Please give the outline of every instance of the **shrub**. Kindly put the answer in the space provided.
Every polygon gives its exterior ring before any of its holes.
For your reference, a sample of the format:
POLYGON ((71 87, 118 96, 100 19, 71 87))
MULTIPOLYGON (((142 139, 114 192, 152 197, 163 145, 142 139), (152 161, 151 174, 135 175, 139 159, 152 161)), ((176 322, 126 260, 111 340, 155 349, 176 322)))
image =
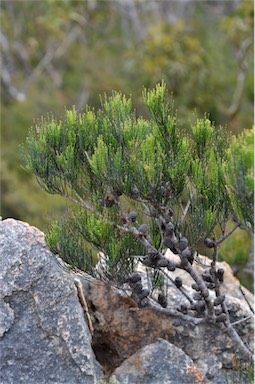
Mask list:
MULTIPOLYGON (((61 195, 75 203, 77 208, 72 211, 67 219, 53 225, 47 240, 53 251, 58 252, 65 261, 90 273, 101 273, 101 277, 117 285, 128 282, 139 306, 151 305, 151 292, 143 288, 140 276, 133 272, 138 261, 142 262, 148 269, 156 273, 157 278, 153 286, 160 290, 164 279, 172 279, 167 272, 184 268, 194 280, 193 288, 201 300, 195 300, 183 291, 181 278, 177 278, 173 283, 188 299, 188 305, 175 311, 175 316, 181 316, 197 324, 201 321, 206 321, 219 327, 224 327, 226 332, 238 345, 244 356, 251 357, 251 353, 231 325, 224 297, 220 292, 224 271, 215 267, 220 244, 239 227, 253 229, 253 218, 250 212, 252 197, 250 152, 246 145, 251 143, 250 132, 245 131, 240 138, 233 140, 222 128, 214 126, 207 116, 196 121, 189 132, 180 125, 174 112, 174 105, 168 98, 166 83, 162 82, 152 90, 144 90, 142 95, 152 117, 146 120, 135 113, 130 99, 120 93, 113 93, 112 97, 103 96, 101 110, 95 111, 87 107, 85 113, 79 113, 74 109, 66 112, 64 118, 57 120, 52 115, 40 120, 27 138, 26 155, 27 168, 35 174, 41 186, 50 193, 61 195), (197 249, 202 243, 212 251, 212 263, 200 276, 193 267, 197 249), (164 256, 167 249, 179 255, 179 263, 175 263, 164 256), (99 252, 103 259, 100 271, 92 266, 99 252), (227 223, 234 216, 235 224, 230 231, 226 231, 227 223), (215 301, 210 294, 210 289, 216 293, 215 301), (220 236, 216 236, 216 228, 220 228, 220 236), (239 139, 243 144, 237 145, 239 139)), ((158 310, 170 311, 162 290, 158 296, 158 310)))

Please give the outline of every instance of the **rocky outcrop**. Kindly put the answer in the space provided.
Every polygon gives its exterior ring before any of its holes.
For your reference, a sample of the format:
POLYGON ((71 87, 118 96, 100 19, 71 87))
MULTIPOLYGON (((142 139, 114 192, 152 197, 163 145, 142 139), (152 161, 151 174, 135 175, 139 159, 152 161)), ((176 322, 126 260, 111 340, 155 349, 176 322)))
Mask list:
MULTIPOLYGON (((80 271, 72 271, 55 255, 50 252, 46 245, 43 233, 27 224, 10 219, 0 222, 0 260, 1 264, 0 277, 0 382, 7 384, 17 383, 36 384, 105 383, 110 377, 111 384, 160 383, 207 383, 209 378, 215 384, 225 383, 225 374, 222 369, 231 368, 236 352, 236 347, 230 338, 217 327, 203 323, 194 324, 148 308, 140 309, 130 296, 128 291, 111 286, 80 271)), ((232 322, 237 322, 247 316, 246 321, 236 324, 236 329, 246 343, 252 345, 253 341, 253 320, 246 301, 240 291, 238 281, 234 278, 228 265, 224 263, 225 275, 223 290, 230 295, 227 300, 232 322)), ((169 307, 175 307, 185 299, 171 283, 168 288, 169 307)), ((189 290, 188 275, 183 278, 187 292, 189 290)), ((141 267, 139 272, 145 282, 145 271, 141 267)), ((253 296, 245 289, 246 296, 253 302, 253 296)))
POLYGON ((150 383, 157 384, 188 384, 193 383, 202 384, 208 382, 201 371, 194 365, 192 360, 181 350, 173 345, 164 340, 161 339, 156 342, 148 345, 141 349, 121 364, 121 366, 116 369, 110 379, 110 384, 134 384, 132 383, 146 384, 150 383))
MULTIPOLYGON (((94 328, 93 345, 96 355, 101 364, 110 370, 119 366, 126 359, 148 344, 153 344, 160 338, 167 341, 183 351, 203 373, 213 379, 215 383, 225 383, 225 377, 220 370, 231 368, 237 352, 235 343, 216 325, 211 325, 204 323, 196 325, 191 323, 150 309, 151 308, 138 309, 133 300, 124 292, 94 279, 79 272, 79 277, 83 284, 85 294, 90 307, 90 314, 93 319, 94 328), (111 353, 101 353, 107 350, 111 353)), ((253 318, 245 300, 229 297, 227 301, 230 315, 232 322, 247 318, 247 320, 236 325, 236 330, 252 349, 254 331, 253 318)), ((169 293, 171 306, 175 307, 184 301, 183 296, 172 286, 169 293)), ((132 382, 124 380, 123 384, 132 382)))
POLYGON ((0 303, 0 334, 1 338, 0 371, 0 382, 6 384, 50 384, 62 383, 69 384, 95 384, 97 380, 97 370, 100 377, 100 365, 96 362, 91 345, 91 335, 84 317, 84 313, 78 299, 76 287, 73 282, 73 276, 58 264, 54 255, 47 249, 42 232, 24 223, 9 219, 0 223, 0 262, 1 266, 0 303))

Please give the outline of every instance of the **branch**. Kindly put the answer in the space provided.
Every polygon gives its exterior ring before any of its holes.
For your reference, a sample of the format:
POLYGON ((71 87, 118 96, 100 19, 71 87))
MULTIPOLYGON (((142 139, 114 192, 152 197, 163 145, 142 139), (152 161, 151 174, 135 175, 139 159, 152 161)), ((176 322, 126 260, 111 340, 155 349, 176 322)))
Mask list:
POLYGON ((62 193, 62 196, 68 199, 76 204, 80 206, 86 210, 87 210, 99 216, 104 217, 100 213, 93 208, 86 204, 80 197, 77 193, 75 193, 77 196, 78 200, 77 200, 71 196, 65 193, 62 193))
MULTIPOLYGON (((224 300, 221 304, 222 311, 227 315, 226 320, 224 323, 226 328, 224 330, 232 340, 239 348, 242 353, 244 358, 247 359, 245 358, 251 359, 253 356, 253 354, 244 343, 232 325, 236 323, 231 324, 226 304, 224 300)), ((217 297, 220 296, 220 287, 218 279, 216 275, 216 262, 218 254, 218 243, 219 242, 215 241, 213 256, 213 260, 211 264, 212 274, 215 284, 215 292, 217 297)), ((232 233, 235 229, 235 228, 230 232, 232 233)), ((229 233, 225 236, 229 237, 229 233)), ((242 320, 237 322, 237 323, 243 321, 243 318, 242 320)))
POLYGON ((66 51, 71 42, 74 41, 77 35, 77 27, 75 26, 66 35, 66 39, 65 37, 63 41, 57 48, 52 47, 50 51, 47 51, 28 78, 24 81, 23 87, 23 91, 26 95, 31 84, 38 75, 56 58, 62 56, 66 51))
POLYGON ((10 74, 7 68, 4 68, 3 65, 1 65, 2 69, 2 81, 3 85, 10 96, 15 100, 21 102, 27 99, 25 93, 19 91, 18 89, 11 85, 11 79, 10 74))
POLYGON ((189 263, 182 268, 187 271, 196 283, 200 288, 201 295, 202 295, 208 310, 208 316, 211 318, 209 319, 213 319, 215 314, 213 304, 210 298, 210 295, 207 287, 206 286, 204 281, 198 274, 189 262, 187 262, 189 263))
POLYGON ((254 314, 254 310, 248 300, 246 295, 243 290, 241 285, 240 284, 239 288, 242 294, 250 309, 253 314, 254 314))
MULTIPOLYGON (((111 225, 112 227, 116 228, 121 231, 126 233, 130 233, 134 235, 148 250, 150 250, 156 253, 159 253, 161 257, 163 257, 163 255, 158 252, 158 250, 147 240, 145 236, 140 233, 136 227, 135 227, 127 220, 128 224, 124 226, 115 223, 105 217, 92 206, 90 206, 84 202, 84 201, 77 192, 73 189, 74 193, 77 198, 78 199, 76 199, 69 195, 65 193, 62 193, 62 195, 83 208, 95 214, 95 215, 111 225)), ((125 219, 127 217, 127 213, 121 208, 121 212, 125 215, 125 219)), ((120 207, 120 205, 117 206, 120 207)))
POLYGON ((88 307, 83 291, 83 287, 81 282, 79 279, 75 279, 74 282, 77 288, 79 298, 82 305, 83 309, 86 314, 90 331, 92 335, 94 333, 94 329, 91 318, 89 312, 88 307))
POLYGON ((249 49, 253 44, 253 37, 250 37, 245 40, 242 43, 237 57, 239 64, 240 69, 237 78, 237 82, 235 90, 233 94, 233 97, 232 102, 227 111, 227 115, 231 118, 237 113, 240 107, 242 95, 244 90, 245 83, 247 71, 247 67, 245 65, 244 61, 249 49))
POLYGON ((251 314, 250 316, 248 316, 244 318, 234 322, 235 323, 231 323, 231 326, 233 326, 245 321, 250 319, 251 318, 251 314))
POLYGON ((175 284, 173 279, 166 273, 168 272, 166 272, 161 268, 159 268, 162 273, 172 282, 175 287, 176 288, 184 295, 191 304, 194 304, 194 301, 193 300, 185 290, 183 287, 176 287, 176 284, 175 284))
POLYGON ((130 308, 130 311, 142 311, 150 309, 151 310, 157 313, 158 313, 181 319, 185 321, 186 322, 191 322, 197 325, 205 322, 205 319, 203 318, 192 317, 192 316, 181 314, 183 313, 168 308, 158 307, 160 306, 153 304, 150 300, 150 302, 149 306, 142 308, 130 308))
POLYGON ((224 240, 228 238, 239 226, 240 228, 240 223, 237 223, 228 233, 224 235, 217 241, 216 242, 217 245, 221 244, 224 240))
POLYGON ((249 349, 244 343, 232 325, 231 324, 223 331, 226 332, 229 337, 235 342, 236 346, 238 346, 243 358, 246 359, 250 360, 253 359, 253 354, 249 349))
POLYGON ((181 217, 179 223, 179 225, 182 224, 186 216, 191 203, 191 202, 189 199, 184 209, 181 217))

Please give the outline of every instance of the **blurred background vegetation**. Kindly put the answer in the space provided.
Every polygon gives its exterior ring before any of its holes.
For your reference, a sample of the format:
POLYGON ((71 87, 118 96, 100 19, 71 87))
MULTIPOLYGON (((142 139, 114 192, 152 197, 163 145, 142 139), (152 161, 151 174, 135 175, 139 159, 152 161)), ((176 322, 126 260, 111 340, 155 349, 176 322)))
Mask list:
MULTIPOLYGON (((231 0, 227 1, 207 0, 201 1, 187 0, 183 1, 123 0, 108 1, 90 0, 56 0, 26 1, 1 0, 1 7, 1 214, 3 218, 12 217, 28 222, 45 231, 53 217, 62 216, 67 208, 63 199, 46 193, 38 185, 35 179, 22 168, 20 145, 24 143, 29 130, 34 121, 42 115, 51 112, 60 117, 66 108, 71 108, 73 104, 82 111, 88 103, 96 108, 100 107, 99 95, 116 90, 132 96, 138 114, 147 115, 141 96, 143 85, 150 88, 164 78, 175 101, 178 117, 181 124, 189 126, 194 118, 203 116, 206 112, 215 124, 225 126, 236 135, 246 129, 252 129, 254 96, 253 91, 253 35, 254 5, 252 0, 231 0)), ((240 230, 222 246, 221 257, 231 263, 236 272, 244 271, 252 257, 252 244, 247 234, 240 230)))

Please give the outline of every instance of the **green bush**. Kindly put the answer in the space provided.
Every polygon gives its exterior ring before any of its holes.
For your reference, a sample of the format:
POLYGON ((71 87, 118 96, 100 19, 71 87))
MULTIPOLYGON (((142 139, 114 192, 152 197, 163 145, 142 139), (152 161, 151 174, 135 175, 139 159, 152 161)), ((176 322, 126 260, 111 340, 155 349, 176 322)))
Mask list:
MULTIPOLYGON (((253 227, 253 220, 250 211, 252 192, 251 175, 252 171, 250 155, 251 139, 251 131, 246 131, 237 139, 230 139, 229 135, 221 128, 215 127, 206 116, 202 119, 198 119, 189 132, 182 127, 175 117, 173 103, 168 101, 166 84, 162 82, 153 91, 143 90, 143 97, 151 116, 148 120, 135 115, 131 100, 120 93, 116 93, 111 97, 102 98, 102 108, 96 111, 87 107, 86 112, 81 114, 74 109, 66 112, 64 119, 57 119, 50 115, 37 122, 35 129, 31 131, 27 139, 26 154, 27 168, 33 172, 41 185, 48 193, 61 195, 79 206, 63 226, 63 234, 54 223, 49 237, 52 248, 56 246, 52 232, 56 231, 61 236, 66 237, 66 225, 75 228, 71 237, 77 239, 77 244, 85 244, 107 255, 109 278, 118 280, 118 270, 130 272, 135 264, 136 256, 145 257, 149 250, 164 253, 166 248, 164 237, 164 227, 170 220, 176 231, 177 238, 187 237, 192 255, 208 236, 213 236, 213 231, 219 227, 221 238, 225 237, 226 223, 233 215, 237 215, 238 226, 253 227), (137 211, 137 216, 134 222, 128 218, 131 211, 137 211), (142 235, 139 226, 146 224, 146 234, 142 235), (244 145, 235 145, 238 140, 244 145), (238 166, 242 169, 241 175, 238 166)), ((81 258, 80 249, 75 263, 73 252, 67 252, 65 259, 81 268, 89 264, 81 258), (72 259, 67 258, 68 253, 72 254, 72 259)))

